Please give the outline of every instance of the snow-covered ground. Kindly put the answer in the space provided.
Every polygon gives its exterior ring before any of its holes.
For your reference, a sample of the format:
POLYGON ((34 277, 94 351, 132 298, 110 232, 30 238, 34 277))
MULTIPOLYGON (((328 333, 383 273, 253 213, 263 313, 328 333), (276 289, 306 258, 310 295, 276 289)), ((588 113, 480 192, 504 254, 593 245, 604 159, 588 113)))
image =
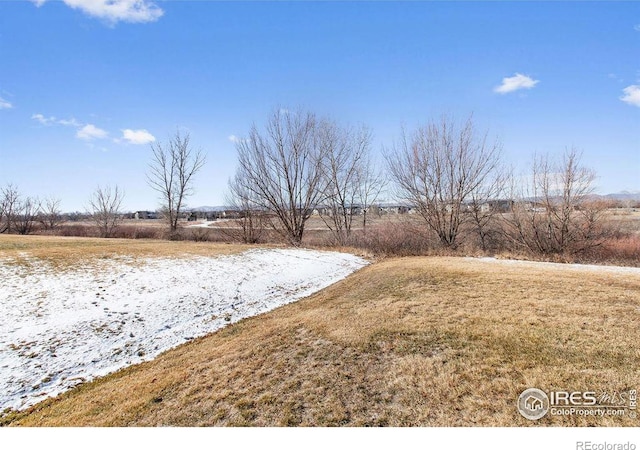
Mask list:
POLYGON ((22 260, 21 265, 10 259, 0 260, 0 412, 6 408, 22 409, 67 390, 78 384, 142 361, 152 359, 160 353, 196 337, 212 332, 228 324, 294 301, 327 287, 367 264, 365 260, 349 254, 306 250, 262 249, 231 256, 93 260, 84 266, 66 270, 57 269, 40 260, 22 260))
POLYGON ((613 274, 636 275, 640 276, 640 267, 611 266, 599 265, 575 264, 531 261, 522 260, 500 259, 490 257, 470 258, 469 259, 486 263, 500 264, 507 266, 514 266, 526 268, 547 268, 557 270, 563 270, 587 272, 608 273, 613 274))

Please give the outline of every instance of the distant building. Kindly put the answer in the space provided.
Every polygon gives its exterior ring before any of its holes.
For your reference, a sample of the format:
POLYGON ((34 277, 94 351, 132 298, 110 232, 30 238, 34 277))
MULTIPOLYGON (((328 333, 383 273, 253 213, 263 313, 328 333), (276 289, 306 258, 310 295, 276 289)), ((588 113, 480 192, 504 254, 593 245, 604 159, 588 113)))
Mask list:
POLYGON ((148 211, 136 211, 133 215, 133 219, 138 220, 145 220, 158 219, 158 215, 156 212, 148 211))
POLYGON ((369 209, 375 214, 381 215, 390 214, 405 214, 412 213, 413 209, 411 205, 402 203, 382 203, 373 206, 369 209))

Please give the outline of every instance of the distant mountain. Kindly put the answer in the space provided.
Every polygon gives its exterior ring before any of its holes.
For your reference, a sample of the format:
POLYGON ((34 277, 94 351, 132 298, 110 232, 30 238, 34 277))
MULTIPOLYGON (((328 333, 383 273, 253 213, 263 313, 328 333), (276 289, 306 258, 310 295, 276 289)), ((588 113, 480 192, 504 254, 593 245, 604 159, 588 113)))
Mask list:
POLYGON ((613 200, 624 201, 628 200, 635 201, 640 201, 640 191, 621 191, 621 192, 609 194, 601 196, 607 199, 613 200))

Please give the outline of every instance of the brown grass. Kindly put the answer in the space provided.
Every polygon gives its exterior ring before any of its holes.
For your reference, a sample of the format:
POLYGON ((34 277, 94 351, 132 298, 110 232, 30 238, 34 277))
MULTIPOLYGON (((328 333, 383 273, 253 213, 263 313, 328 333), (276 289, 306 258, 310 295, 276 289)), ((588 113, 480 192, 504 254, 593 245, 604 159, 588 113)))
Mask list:
POLYGON ((48 261, 57 265, 72 265, 81 260, 94 259, 108 259, 120 256, 141 257, 177 257, 187 255, 212 256, 238 253, 252 248, 252 246, 236 244, 183 242, 177 243, 152 239, 111 239, 68 237, 0 235, 0 259, 9 258, 20 261, 25 258, 36 258, 48 261))
POLYGON ((515 406, 518 395, 526 388, 588 390, 619 392, 640 386, 640 352, 636 335, 640 326, 640 275, 580 271, 529 263, 525 266, 469 259, 413 257, 384 260, 307 299, 243 321, 167 352, 154 361, 131 367, 4 419, 5 424, 21 426, 342 426, 528 426, 533 425, 576 426, 637 426, 639 421, 628 418, 568 418, 547 416, 536 423, 520 417, 515 406))

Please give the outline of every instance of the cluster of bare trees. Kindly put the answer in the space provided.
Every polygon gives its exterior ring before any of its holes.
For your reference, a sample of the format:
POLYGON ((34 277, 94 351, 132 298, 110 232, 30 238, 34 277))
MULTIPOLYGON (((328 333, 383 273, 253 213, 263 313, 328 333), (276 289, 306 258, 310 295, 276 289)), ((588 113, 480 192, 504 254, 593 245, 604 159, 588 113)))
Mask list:
POLYGON ((301 244, 307 221, 320 206, 330 211, 322 217, 338 243, 345 243, 352 230, 355 205, 363 206, 373 202, 383 186, 382 176, 374 172, 370 159, 370 133, 366 128, 356 129, 345 127, 327 119, 322 119, 310 112, 277 109, 269 116, 263 130, 253 125, 247 137, 238 140, 236 145, 239 167, 229 184, 229 191, 232 203, 240 207, 242 214, 243 240, 248 241, 255 239, 265 223, 278 232, 292 245, 297 246, 301 244))
MULTIPOLYGON (((395 187, 396 197, 407 203, 444 248, 455 249, 469 239, 474 239, 483 250, 499 246, 539 253, 576 253, 598 244, 605 235, 602 205, 592 201, 595 173, 581 165, 579 153, 574 149, 568 150, 561 161, 553 161, 548 157, 536 158, 529 174, 517 177, 502 164, 502 142, 489 139, 488 133, 477 130, 472 117, 460 123, 447 116, 410 132, 403 131, 400 141, 385 152, 388 177, 395 187)), ((248 135, 236 143, 239 167, 229 184, 229 200, 241 213, 241 238, 246 242, 257 242, 266 223, 278 231, 293 245, 300 245, 307 222, 315 210, 333 235, 335 243, 342 245, 349 243, 356 214, 362 218, 362 230, 366 227, 366 212, 376 200, 386 183, 384 174, 374 169, 370 153, 371 133, 366 127, 355 128, 341 125, 331 120, 318 118, 310 112, 275 110, 269 117, 264 128, 252 127, 248 135)))
MULTIPOLYGON (((55 232, 66 220, 66 216, 62 213, 59 198, 49 197, 42 200, 36 197, 23 197, 15 185, 9 184, 0 190, 0 233, 12 233, 25 235, 33 233, 37 228, 46 232, 55 232)), ((120 208, 124 194, 118 187, 112 188, 107 186, 103 188, 99 186, 89 199, 89 216, 95 223, 102 237, 111 237, 122 219, 120 208)))
POLYGON ((513 200, 511 212, 505 219, 507 226, 507 235, 515 245, 532 252, 548 254, 579 253, 601 244, 610 232, 604 225, 604 215, 608 205, 592 197, 596 176, 595 172, 580 163, 580 153, 573 148, 566 151, 560 160, 551 160, 548 155, 535 157, 529 176, 518 183, 512 183, 511 190, 513 200))
POLYGON ((60 208, 60 200, 51 197, 41 200, 35 197, 25 197, 21 195, 17 187, 13 184, 9 184, 0 190, 0 233, 14 233, 26 235, 32 233, 36 226, 40 225, 45 231, 53 230, 63 222, 63 218, 60 208))
MULTIPOLYGON (((192 194, 194 177, 205 164, 205 157, 201 149, 194 150, 190 142, 190 135, 178 131, 164 144, 159 142, 151 144, 152 157, 147 178, 149 185, 160 194, 161 204, 161 212, 167 224, 169 238, 176 238, 178 231, 178 223, 181 213, 185 207, 185 201, 192 194)), ((112 237, 124 218, 121 207, 125 195, 123 190, 117 186, 98 187, 89 198, 89 211, 101 237, 112 237)))
MULTIPOLYGON (((170 236, 174 235, 178 228, 178 219, 185 206, 185 199, 192 193, 193 177, 205 164, 205 157, 201 150, 192 150, 189 134, 182 134, 178 131, 164 146, 162 143, 152 144, 152 160, 149 168, 148 181, 151 187, 160 193, 162 202, 161 210, 166 220, 170 236)), ((0 233, 8 233, 31 234, 37 226, 46 231, 53 231, 64 222, 64 217, 60 209, 60 200, 52 197, 42 200, 32 197, 23 197, 15 185, 9 184, 0 190, 0 233)), ((98 186, 88 200, 87 212, 94 223, 101 237, 112 237, 124 218, 121 208, 125 193, 119 186, 98 186)))
POLYGON ((604 204, 593 200, 595 173, 581 164, 579 152, 575 149, 567 150, 560 161, 553 161, 549 156, 535 157, 530 172, 516 177, 501 164, 501 145, 499 141, 488 142, 486 133, 478 135, 471 117, 461 125, 446 117, 437 122, 432 122, 408 136, 404 133, 400 144, 394 147, 386 154, 390 173, 397 187, 399 197, 409 202, 421 216, 426 224, 439 238, 442 246, 455 249, 471 230, 478 238, 482 249, 486 250, 490 241, 500 240, 503 246, 544 254, 578 253, 601 243, 607 231, 603 224, 604 204))

